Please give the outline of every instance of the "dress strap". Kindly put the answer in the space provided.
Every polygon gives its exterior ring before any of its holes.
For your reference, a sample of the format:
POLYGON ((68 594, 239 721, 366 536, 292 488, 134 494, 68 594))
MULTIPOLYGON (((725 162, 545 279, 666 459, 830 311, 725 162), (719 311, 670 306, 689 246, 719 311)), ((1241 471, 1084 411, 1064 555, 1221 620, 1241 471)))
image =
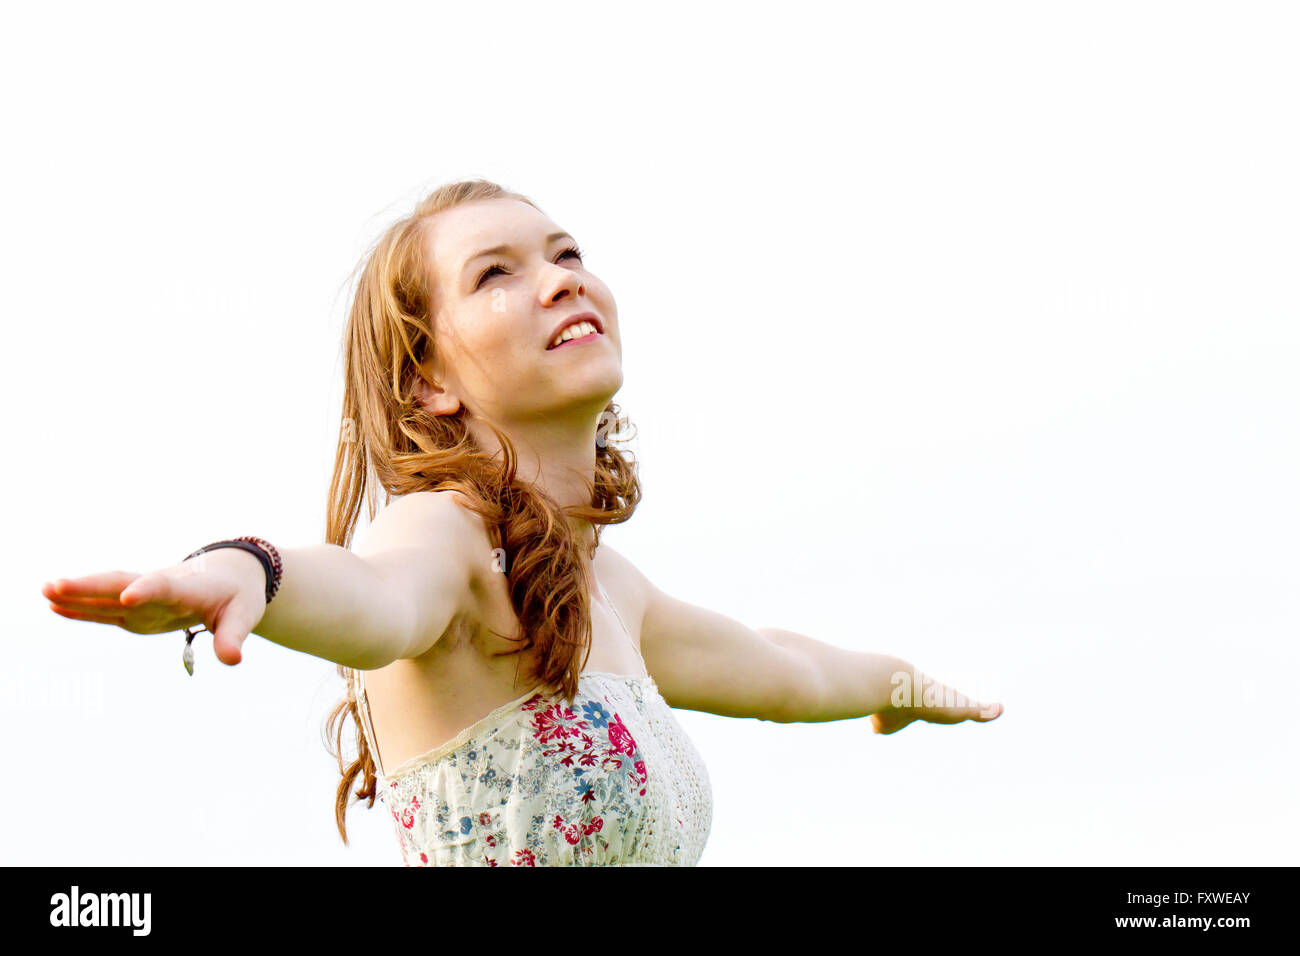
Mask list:
POLYGON ((366 737, 380 776, 385 777, 382 763, 371 719, 369 704, 364 685, 364 671, 353 669, 351 673, 355 688, 355 697, 361 719, 363 733, 366 737))
POLYGON ((598 578, 595 578, 597 587, 605 603, 613 612, 628 641, 636 652, 646 676, 650 677, 649 672, 640 650, 623 621, 617 607, 607 594, 598 578))

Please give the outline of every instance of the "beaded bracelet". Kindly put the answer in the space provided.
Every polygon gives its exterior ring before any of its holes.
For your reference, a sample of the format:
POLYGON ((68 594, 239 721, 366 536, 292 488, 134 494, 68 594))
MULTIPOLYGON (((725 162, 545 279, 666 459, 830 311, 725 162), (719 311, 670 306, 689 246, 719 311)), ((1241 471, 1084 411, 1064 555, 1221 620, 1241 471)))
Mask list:
MULTIPOLYGON (((266 576, 265 600, 268 605, 272 601, 279 589, 282 575, 282 562, 278 551, 266 540, 252 536, 242 536, 238 538, 219 541, 207 545, 190 553, 182 562, 208 551, 224 547, 231 547, 245 550, 257 557, 261 563, 266 576)), ((202 625, 195 625, 182 631, 186 634, 186 643, 183 654, 183 662, 188 673, 192 676, 194 660, 192 646, 193 637, 206 628, 202 625)))
POLYGON ((277 550, 268 542, 261 538, 249 536, 215 542, 194 551, 182 560, 187 560, 208 551, 223 547, 233 547, 245 550, 257 557, 262 564, 266 577, 266 601, 268 605, 279 589, 282 571, 282 562, 277 550))

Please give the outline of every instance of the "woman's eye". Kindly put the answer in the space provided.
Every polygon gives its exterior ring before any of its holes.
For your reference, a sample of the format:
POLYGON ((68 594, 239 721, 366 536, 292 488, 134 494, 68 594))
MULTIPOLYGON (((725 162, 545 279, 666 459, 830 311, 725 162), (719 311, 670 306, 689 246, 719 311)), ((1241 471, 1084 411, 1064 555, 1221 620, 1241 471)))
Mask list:
MULTIPOLYGON (((481 274, 475 285, 475 290, 496 273, 508 274, 500 264, 495 263, 490 266, 481 274)), ((557 261, 571 255, 580 262, 582 262, 582 251, 576 247, 568 247, 557 255, 557 261)))
POLYGON ((505 270, 498 264, 493 264, 481 274, 475 286, 476 289, 484 283, 494 272, 500 272, 504 274, 505 270))

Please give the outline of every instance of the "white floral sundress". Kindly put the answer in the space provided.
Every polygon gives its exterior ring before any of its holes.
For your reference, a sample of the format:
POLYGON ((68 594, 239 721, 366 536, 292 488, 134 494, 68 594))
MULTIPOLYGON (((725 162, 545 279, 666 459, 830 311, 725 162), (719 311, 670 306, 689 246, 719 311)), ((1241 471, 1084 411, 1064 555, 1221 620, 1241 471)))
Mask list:
MULTIPOLYGON (((571 707, 564 698, 537 689, 498 707, 435 749, 409 759, 386 773, 380 761, 361 671, 351 671, 364 733, 377 765, 377 791, 392 817, 405 866, 696 865, 712 825, 712 794, 704 763, 661 694, 641 659, 643 677, 595 671, 580 673, 577 694, 571 707)), ((635 649, 623 620, 597 580, 601 594, 635 649)))

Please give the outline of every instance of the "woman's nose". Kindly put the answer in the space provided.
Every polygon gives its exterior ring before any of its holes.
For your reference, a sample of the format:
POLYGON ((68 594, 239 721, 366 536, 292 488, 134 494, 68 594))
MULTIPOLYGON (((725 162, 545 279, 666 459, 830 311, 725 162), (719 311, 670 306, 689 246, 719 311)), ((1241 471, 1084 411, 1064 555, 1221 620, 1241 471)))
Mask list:
POLYGON ((546 297, 547 301, 552 303, 558 300, 566 292, 575 298, 582 296, 585 291, 584 285, 580 277, 568 269, 560 269, 560 274, 551 279, 546 297))

